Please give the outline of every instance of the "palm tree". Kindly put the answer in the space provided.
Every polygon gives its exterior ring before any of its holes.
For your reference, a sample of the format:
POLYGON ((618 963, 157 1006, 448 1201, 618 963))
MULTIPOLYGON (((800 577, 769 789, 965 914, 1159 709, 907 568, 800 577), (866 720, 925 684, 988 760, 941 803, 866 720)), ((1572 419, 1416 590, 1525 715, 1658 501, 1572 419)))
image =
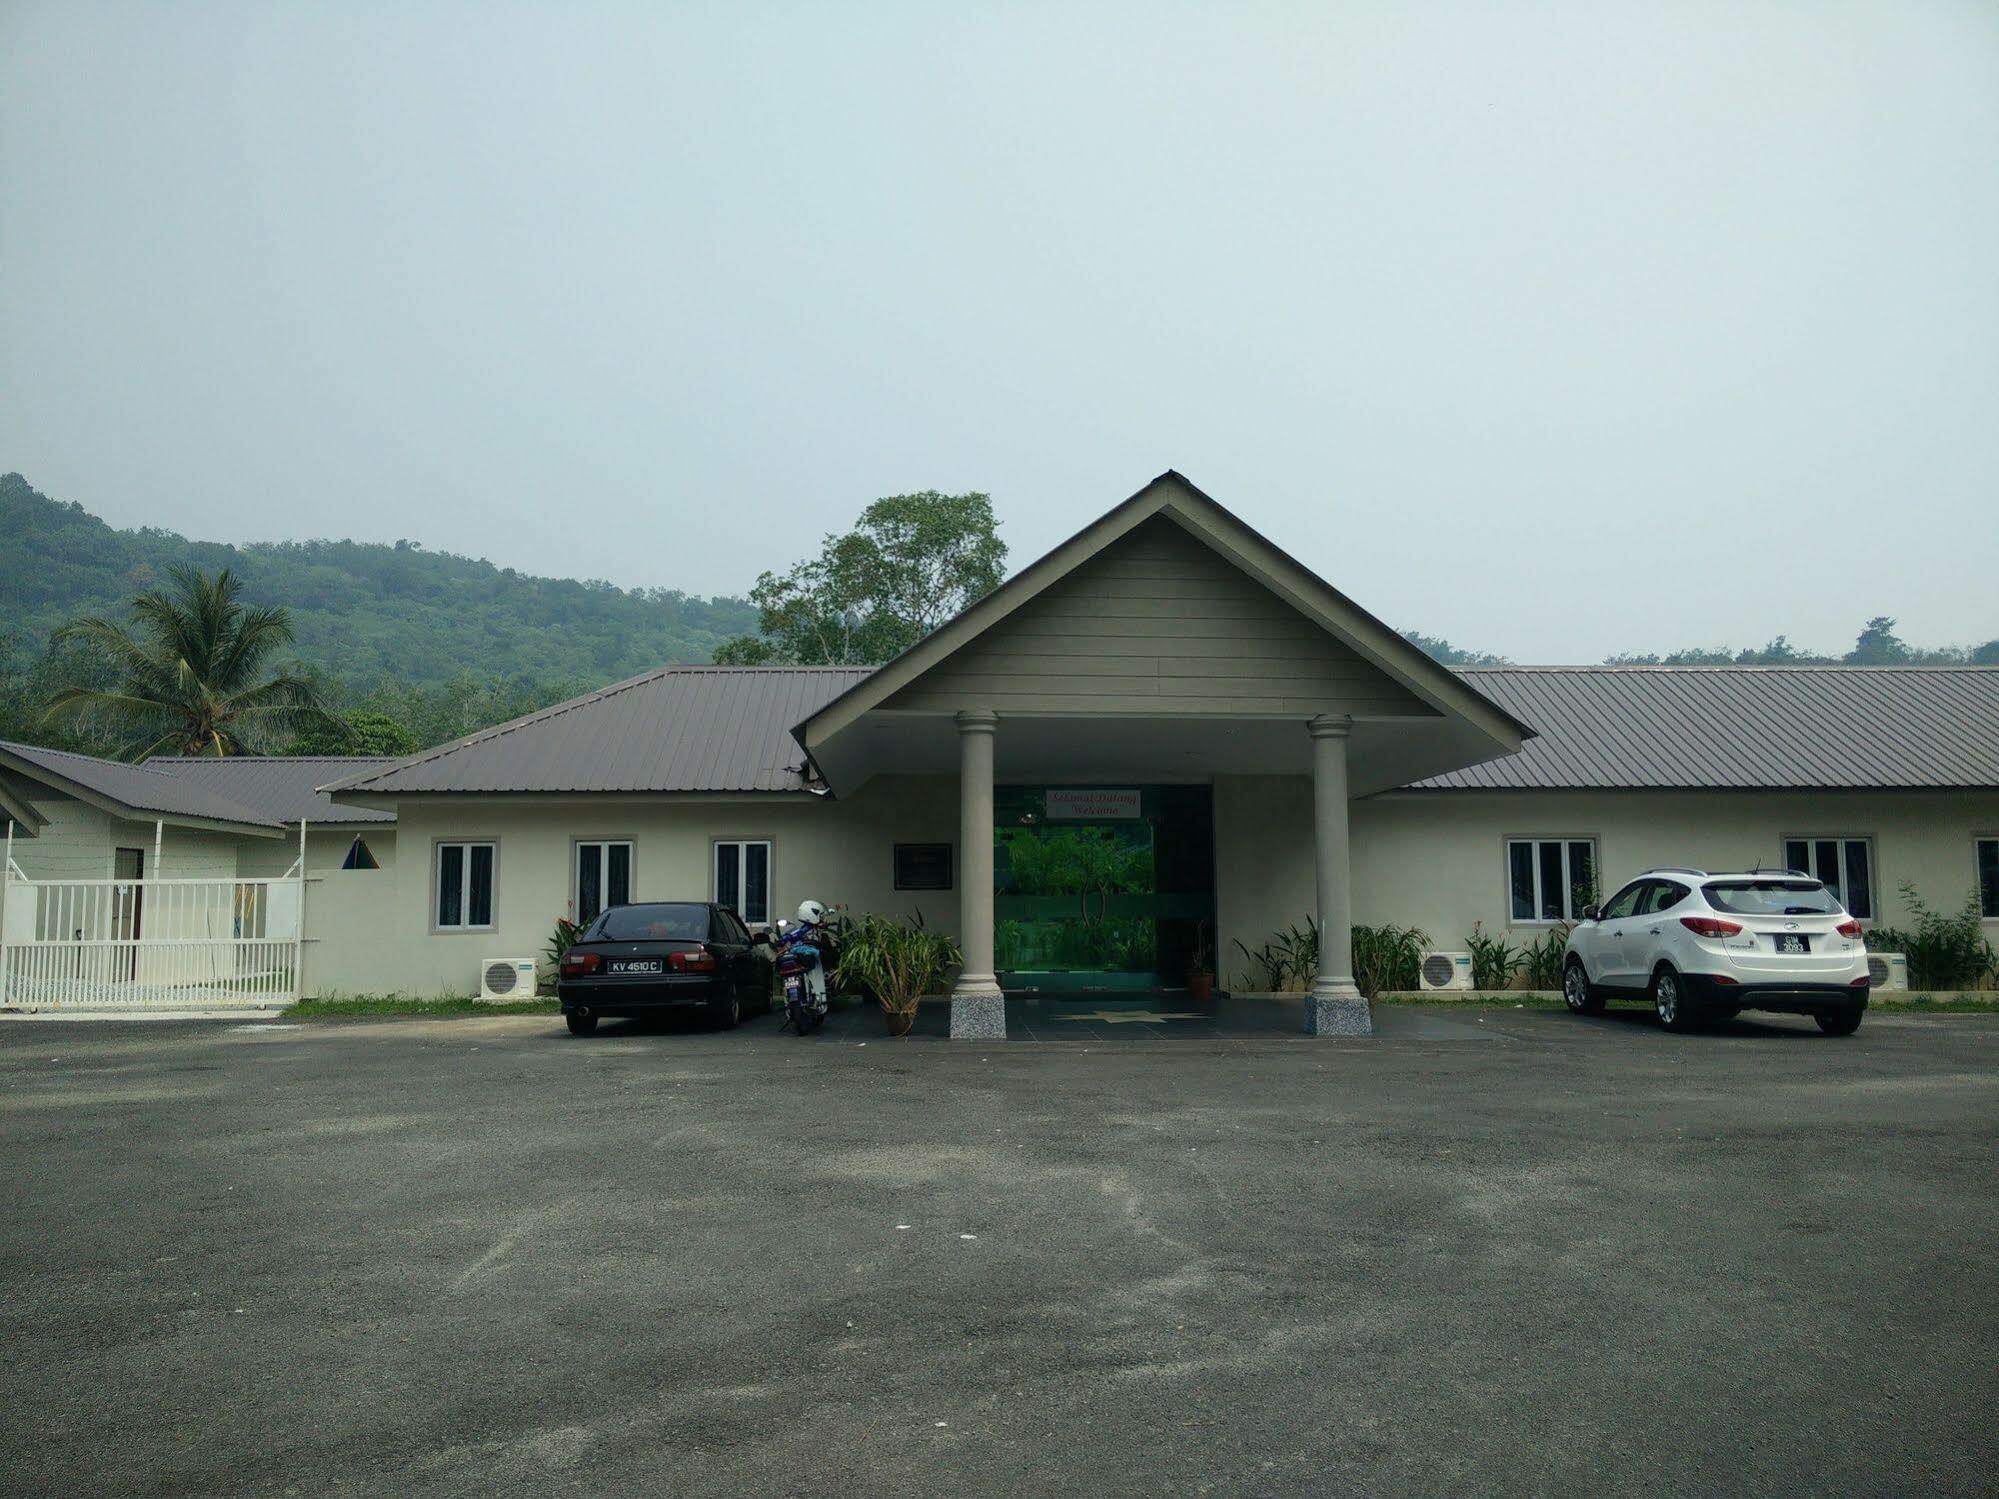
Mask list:
POLYGON ((115 687, 70 686, 56 693, 43 705, 45 717, 96 711, 126 732, 125 750, 134 760, 156 753, 230 755, 277 742, 302 729, 323 726, 330 717, 316 687, 292 665, 265 676, 262 669, 273 651, 294 639, 287 610, 277 607, 249 605, 238 601, 239 581, 229 569, 211 576, 189 566, 171 568, 172 587, 140 593, 129 602, 130 628, 99 617, 79 619, 54 632, 54 641, 76 640, 95 647, 119 681, 115 687))

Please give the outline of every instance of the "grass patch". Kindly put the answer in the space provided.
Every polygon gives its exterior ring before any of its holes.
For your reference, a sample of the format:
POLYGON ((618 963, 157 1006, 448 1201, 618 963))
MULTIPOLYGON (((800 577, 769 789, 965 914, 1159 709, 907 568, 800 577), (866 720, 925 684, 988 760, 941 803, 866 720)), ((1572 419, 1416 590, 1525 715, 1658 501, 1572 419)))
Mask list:
POLYGON ((1942 999, 1929 994, 1912 994, 1908 999, 1890 999, 1877 995, 1870 1002, 1870 1009, 1887 1013, 1921 1012, 1934 1013, 1999 1013, 1999 992, 1995 992, 1990 998, 1959 994, 1942 999))
POLYGON ((388 996, 337 996, 302 1000, 283 1011, 284 1018, 295 1020, 333 1020, 389 1017, 456 1018, 503 1015, 560 1014, 560 1004, 554 997, 503 1003, 486 1003, 475 998, 388 996))

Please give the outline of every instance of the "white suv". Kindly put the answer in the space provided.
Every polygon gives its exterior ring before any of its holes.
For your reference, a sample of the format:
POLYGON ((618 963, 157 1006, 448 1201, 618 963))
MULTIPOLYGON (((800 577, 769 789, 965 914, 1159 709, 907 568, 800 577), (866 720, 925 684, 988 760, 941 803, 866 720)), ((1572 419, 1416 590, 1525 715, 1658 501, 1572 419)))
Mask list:
POLYGON ((1851 1035, 1858 1027, 1868 1003, 1870 980, 1861 926, 1822 883, 1797 871, 1716 874, 1679 867, 1647 870, 1598 907, 1588 907, 1568 938, 1564 966, 1564 999, 1573 1013, 1597 1014, 1608 997, 1650 999, 1664 1027, 1690 1030, 1704 1021, 1726 1019, 1747 1008, 1812 1014, 1828 1035, 1851 1035))

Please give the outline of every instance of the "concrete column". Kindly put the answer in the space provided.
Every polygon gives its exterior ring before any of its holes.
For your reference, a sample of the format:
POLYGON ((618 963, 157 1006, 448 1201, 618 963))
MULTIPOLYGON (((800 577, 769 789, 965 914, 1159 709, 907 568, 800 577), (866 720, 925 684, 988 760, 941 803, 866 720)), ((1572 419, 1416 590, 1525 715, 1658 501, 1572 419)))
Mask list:
POLYGON ((955 715, 960 741, 960 830, 957 871, 960 888, 959 938, 965 961, 952 993, 950 1033, 954 1039, 994 1039, 1006 1035, 1004 1002, 994 969, 994 738, 998 716, 988 710, 968 710, 955 715))
POLYGON ((1320 962, 1313 988, 1306 998, 1305 1030, 1314 1035, 1371 1035, 1371 1013, 1351 974, 1351 885, 1347 751, 1352 724, 1347 716, 1323 715, 1308 723, 1313 743, 1315 846, 1320 962))

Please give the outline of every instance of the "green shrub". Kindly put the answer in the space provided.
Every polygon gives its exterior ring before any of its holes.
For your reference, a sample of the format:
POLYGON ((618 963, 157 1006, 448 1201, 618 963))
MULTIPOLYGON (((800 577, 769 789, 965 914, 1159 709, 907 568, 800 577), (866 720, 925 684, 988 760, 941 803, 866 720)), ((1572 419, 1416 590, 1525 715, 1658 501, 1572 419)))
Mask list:
POLYGON ((1527 944, 1522 951, 1522 966, 1531 988, 1542 990, 1561 989, 1567 941, 1572 928, 1569 923, 1559 923, 1549 928, 1539 939, 1527 944))
POLYGON ((1481 922, 1475 922, 1473 930, 1464 940, 1471 957, 1473 985, 1480 991, 1502 990, 1510 987, 1515 974, 1525 960, 1525 951, 1512 945, 1505 936, 1483 934, 1481 922))
POLYGON ((1914 886, 1905 882, 1900 886, 1904 904, 1915 919, 1912 929, 1869 933, 1869 950, 1903 952, 1907 957, 1911 989, 1957 990, 1971 987, 1995 969, 1995 950, 1982 933, 1980 900, 1977 891, 1972 891, 1958 911, 1949 915, 1927 907, 1914 886), (1891 934, 1899 944, 1894 947, 1877 946, 1878 937, 1891 934))
POLYGON ((1414 990, 1419 987, 1422 954, 1430 942, 1429 936, 1418 928, 1385 924, 1378 926, 1354 926, 1352 930, 1352 963, 1354 979, 1362 994, 1371 999, 1380 991, 1414 990))
POLYGON ((1238 938, 1234 945, 1251 964, 1250 982, 1264 991, 1277 992, 1308 987, 1317 974, 1320 948, 1319 933, 1314 918, 1308 917, 1302 930, 1295 924, 1275 934, 1257 949, 1251 950, 1238 938))
POLYGON ((1233 944, 1250 964, 1242 987, 1259 992, 1279 992, 1284 989, 1290 975, 1289 965, 1274 941, 1267 941, 1255 950, 1250 949, 1238 937, 1233 944))
POLYGON ((544 960, 549 975, 540 979, 537 986, 538 992, 543 991, 553 980, 553 976, 559 969, 563 957, 579 938, 583 930, 583 924, 560 916, 556 920, 552 934, 544 950, 544 960))
POLYGON ((906 921, 870 913, 849 920, 839 948, 838 965, 833 977, 842 986, 851 985, 874 994, 886 1014, 912 1014, 924 994, 938 992, 951 969, 962 963, 962 953, 955 939, 927 929, 920 915, 906 921))

